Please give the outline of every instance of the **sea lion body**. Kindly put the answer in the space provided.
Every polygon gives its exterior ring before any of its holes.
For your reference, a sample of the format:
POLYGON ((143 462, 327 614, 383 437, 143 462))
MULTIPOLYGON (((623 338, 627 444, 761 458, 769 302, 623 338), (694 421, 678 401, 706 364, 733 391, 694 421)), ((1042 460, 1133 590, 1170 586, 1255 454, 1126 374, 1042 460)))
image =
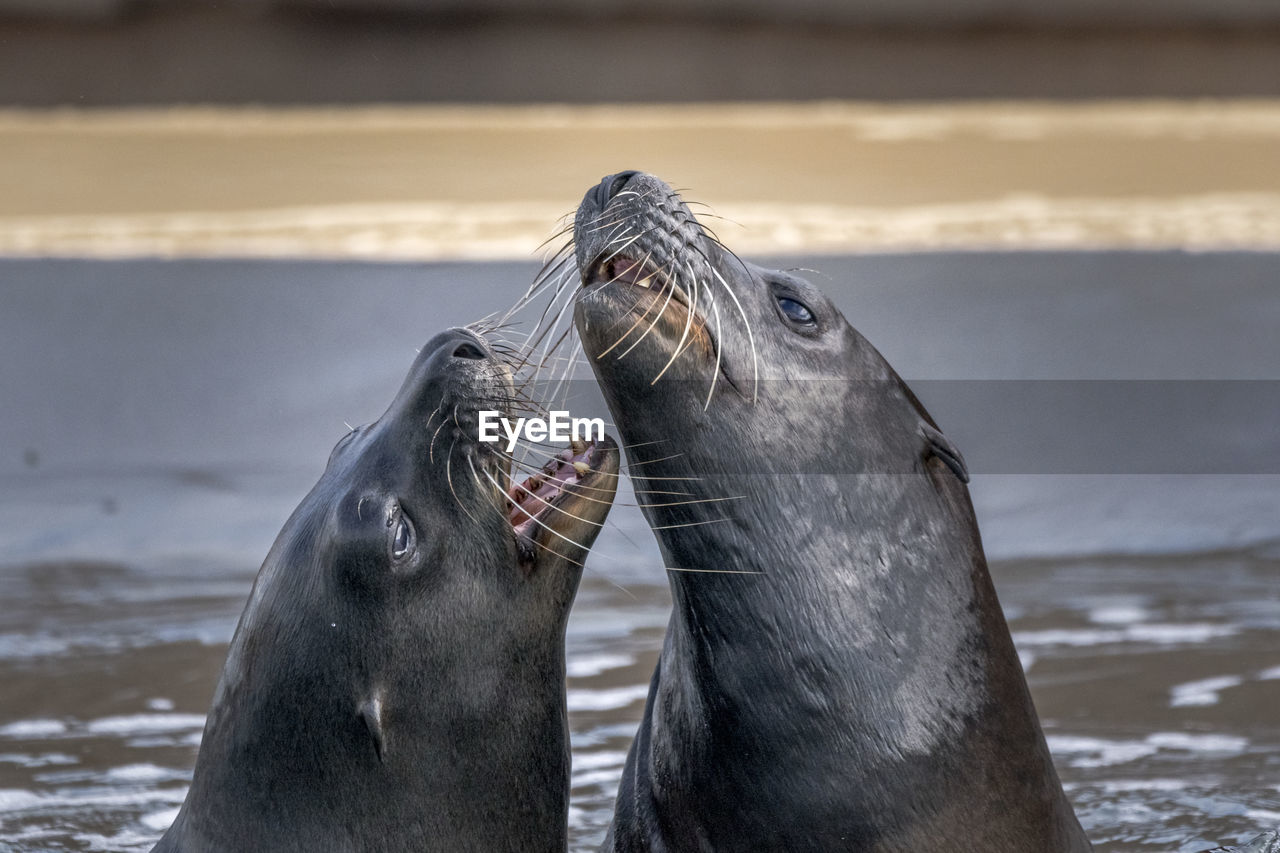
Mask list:
POLYGON ((798 276, 747 265, 709 236, 667 184, 649 175, 620 172, 586 194, 575 222, 575 249, 583 283, 574 320, 620 433, 638 491, 659 496, 642 503, 669 570, 674 607, 638 733, 628 757, 605 850, 624 851, 980 851, 986 853, 1090 850, 1056 774, 987 568, 967 489, 964 462, 893 369, 816 288, 798 276))
POLYGON ((563 851, 566 847, 569 765, 564 678, 565 625, 586 553, 611 502, 618 452, 610 439, 587 449, 593 500, 584 506, 574 487, 548 498, 540 516, 581 547, 521 527, 499 488, 510 465, 503 455, 477 442, 476 411, 508 408, 513 396, 510 373, 475 333, 452 329, 427 343, 389 410, 376 423, 354 431, 337 445, 320 480, 289 519, 264 563, 236 630, 205 728, 189 794, 156 851, 563 851), (562 522, 553 503, 597 524, 562 522))

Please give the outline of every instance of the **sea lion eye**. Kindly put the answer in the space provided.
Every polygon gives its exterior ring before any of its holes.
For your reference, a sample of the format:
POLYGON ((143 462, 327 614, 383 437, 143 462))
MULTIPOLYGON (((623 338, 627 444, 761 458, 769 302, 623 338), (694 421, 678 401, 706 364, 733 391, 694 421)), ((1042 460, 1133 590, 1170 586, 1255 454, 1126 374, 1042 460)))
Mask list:
POLYGON ((402 513, 398 513, 393 522, 395 526, 391 547, 391 552, 393 559, 398 560, 402 559, 411 552, 414 546, 415 536, 412 524, 408 518, 402 513))
POLYGON ((801 325, 814 325, 816 321, 812 312, 807 306, 795 299, 784 296, 776 296, 777 302, 784 315, 792 322, 801 325))

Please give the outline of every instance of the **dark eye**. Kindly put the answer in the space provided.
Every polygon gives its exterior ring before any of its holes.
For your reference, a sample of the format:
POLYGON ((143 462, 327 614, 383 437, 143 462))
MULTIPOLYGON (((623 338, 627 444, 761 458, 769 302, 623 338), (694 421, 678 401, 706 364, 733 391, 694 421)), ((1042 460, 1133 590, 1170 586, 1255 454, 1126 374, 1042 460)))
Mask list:
POLYGON ((412 524, 404 514, 400 512, 393 521, 395 528, 391 548, 392 557, 396 560, 402 559, 411 552, 414 546, 415 536, 412 524))
POLYGON ((794 323, 801 325, 813 325, 816 321, 810 309, 805 305, 797 300, 783 296, 777 296, 777 303, 786 317, 794 323))

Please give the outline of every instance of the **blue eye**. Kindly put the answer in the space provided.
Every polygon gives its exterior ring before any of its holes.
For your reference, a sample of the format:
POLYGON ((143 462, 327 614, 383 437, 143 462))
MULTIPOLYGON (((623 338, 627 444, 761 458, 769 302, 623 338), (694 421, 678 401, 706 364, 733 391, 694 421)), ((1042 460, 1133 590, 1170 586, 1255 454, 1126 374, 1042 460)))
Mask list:
POLYGON ((777 300, 779 306, 786 317, 794 323, 802 325, 813 325, 816 321, 810 309, 802 303, 789 297, 779 296, 777 300))

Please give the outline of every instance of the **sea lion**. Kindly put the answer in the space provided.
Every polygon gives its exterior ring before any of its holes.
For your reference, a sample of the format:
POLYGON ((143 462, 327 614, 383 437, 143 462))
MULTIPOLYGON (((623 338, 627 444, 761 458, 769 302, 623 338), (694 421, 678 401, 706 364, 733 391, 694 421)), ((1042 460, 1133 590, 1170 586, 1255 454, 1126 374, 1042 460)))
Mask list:
POLYGON ((323 476, 286 523, 259 573, 233 639, 208 717, 188 796, 156 851, 549 851, 565 851, 570 764, 565 687, 565 629, 585 557, 613 500, 619 452, 611 439, 575 444, 522 486, 510 479, 511 459, 495 445, 477 442, 478 410, 511 411, 518 397, 511 372, 482 336, 456 328, 433 338, 422 350, 394 401, 375 423, 353 431, 336 445, 323 476))
POLYGON ((666 561, 674 607, 639 729, 626 763, 605 850, 628 851, 980 851, 984 853, 1083 851, 1091 849, 1056 774, 987 566, 970 499, 964 460, 894 370, 818 289, 798 275, 745 264, 702 227, 676 193, 653 175, 623 171, 587 192, 575 218, 573 245, 581 281, 574 310, 576 327, 618 428, 642 505, 666 561))

